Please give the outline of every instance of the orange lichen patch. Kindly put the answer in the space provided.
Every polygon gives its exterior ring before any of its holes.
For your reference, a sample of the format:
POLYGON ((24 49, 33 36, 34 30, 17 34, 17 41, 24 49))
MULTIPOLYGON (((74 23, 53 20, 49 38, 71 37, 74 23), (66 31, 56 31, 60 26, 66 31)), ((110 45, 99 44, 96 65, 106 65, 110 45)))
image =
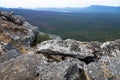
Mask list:
POLYGON ((21 53, 26 54, 31 51, 34 51, 35 52, 33 48, 29 48, 25 46, 18 42, 12 41, 11 44, 17 48, 21 53))
POLYGON ((0 42, 3 42, 8 43, 12 40, 11 39, 9 36, 2 33, 0 33, 0 42))
POLYGON ((105 79, 107 79, 113 76, 111 73, 112 71, 110 69, 106 68, 102 68, 102 71, 105 79))
POLYGON ((59 62, 63 60, 62 56, 56 55, 48 55, 44 54, 44 56, 48 58, 48 62, 52 62, 55 61, 59 62))
POLYGON ((27 49, 25 46, 21 45, 16 48, 21 52, 21 53, 26 54, 31 51, 35 51, 32 49, 27 49))
POLYGON ((107 66, 110 64, 106 61, 101 61, 100 65, 101 63, 101 66, 104 66, 100 68, 102 69, 100 70, 102 70, 104 78, 107 79, 111 78, 113 75, 111 74, 112 72, 107 66))
POLYGON ((13 44, 20 52, 25 54, 28 53, 28 50, 24 48, 24 46, 18 43, 14 43, 16 44, 13 44))
POLYGON ((89 49, 94 49, 94 47, 86 43, 80 43, 80 45, 89 49))

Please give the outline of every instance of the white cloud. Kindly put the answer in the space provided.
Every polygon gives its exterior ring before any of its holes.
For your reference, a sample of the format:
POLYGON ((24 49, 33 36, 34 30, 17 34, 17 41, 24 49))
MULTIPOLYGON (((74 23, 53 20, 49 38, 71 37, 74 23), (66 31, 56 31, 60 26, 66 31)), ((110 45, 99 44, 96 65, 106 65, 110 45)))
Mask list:
POLYGON ((120 6, 120 0, 0 0, 0 7, 23 7, 28 8, 43 7, 83 7, 93 5, 100 5, 115 6, 120 6))

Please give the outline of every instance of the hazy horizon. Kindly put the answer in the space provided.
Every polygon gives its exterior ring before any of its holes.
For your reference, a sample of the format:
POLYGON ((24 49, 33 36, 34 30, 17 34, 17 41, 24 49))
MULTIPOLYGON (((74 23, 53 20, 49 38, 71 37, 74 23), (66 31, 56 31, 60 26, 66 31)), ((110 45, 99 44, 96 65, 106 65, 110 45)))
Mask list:
POLYGON ((68 0, 70 1, 66 0, 59 0, 61 1, 57 0, 43 0, 45 1, 39 0, 33 0, 35 1, 31 0, 22 0, 24 1, 20 0, 10 0, 4 1, 6 0, 0 0, 0 7, 13 8, 50 8, 48 7, 53 8, 58 8, 73 7, 87 7, 93 5, 109 6, 113 6, 117 7, 120 6, 120 0, 111 0, 113 1, 107 0, 90 0, 92 1, 88 0, 79 0, 81 1, 75 0, 68 0))

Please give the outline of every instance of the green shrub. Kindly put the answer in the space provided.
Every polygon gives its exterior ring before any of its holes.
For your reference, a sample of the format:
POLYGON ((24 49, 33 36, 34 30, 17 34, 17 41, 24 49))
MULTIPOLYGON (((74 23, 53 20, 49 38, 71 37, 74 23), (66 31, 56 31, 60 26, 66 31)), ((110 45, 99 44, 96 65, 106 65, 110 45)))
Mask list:
POLYGON ((40 43, 47 40, 50 40, 49 36, 46 34, 44 35, 38 35, 37 38, 37 43, 40 43))
POLYGON ((48 40, 52 39, 46 34, 42 35, 38 34, 35 39, 33 43, 30 45, 33 46, 37 45, 37 44, 47 40, 48 40))

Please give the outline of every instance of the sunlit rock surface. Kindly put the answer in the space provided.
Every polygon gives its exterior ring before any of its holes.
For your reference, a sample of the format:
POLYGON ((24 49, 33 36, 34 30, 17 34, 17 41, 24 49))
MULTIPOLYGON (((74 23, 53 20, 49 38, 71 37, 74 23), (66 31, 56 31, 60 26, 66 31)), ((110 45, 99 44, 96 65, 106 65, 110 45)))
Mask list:
POLYGON ((37 47, 36 51, 39 52, 48 54, 61 55, 65 55, 81 58, 90 57, 94 57, 95 47, 93 47, 93 46, 88 44, 84 42, 77 41, 75 40, 68 39, 66 40, 54 40, 46 41, 37 45, 37 47))

